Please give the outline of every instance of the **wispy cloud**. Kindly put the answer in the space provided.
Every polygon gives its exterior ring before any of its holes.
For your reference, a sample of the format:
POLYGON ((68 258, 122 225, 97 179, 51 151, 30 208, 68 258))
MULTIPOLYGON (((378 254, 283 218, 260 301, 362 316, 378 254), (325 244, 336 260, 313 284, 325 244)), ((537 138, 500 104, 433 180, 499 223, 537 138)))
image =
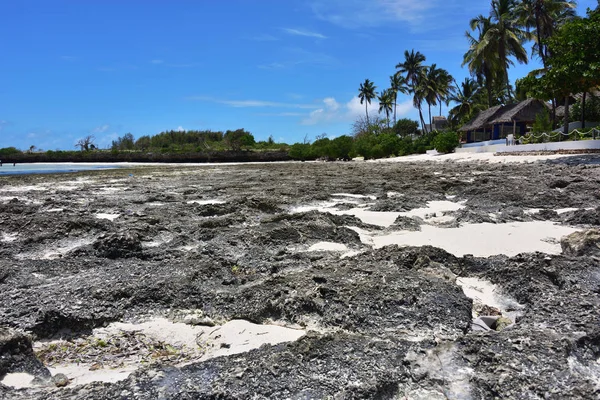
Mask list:
POLYGON ((220 99, 208 96, 191 96, 186 98, 187 100, 198 101, 211 102, 237 108, 282 108, 305 109, 314 109, 318 108, 318 105, 312 104, 290 103, 277 102, 260 100, 238 100, 220 99))
POLYGON ((62 59, 60 60, 67 61, 73 61, 77 60, 77 57, 74 56, 64 55, 60 57, 62 59))
POLYGON ((295 112, 281 112, 279 113, 260 113, 256 114, 257 116, 276 117, 302 117, 306 115, 305 113, 295 112))
MULTIPOLYGON (((361 104, 359 98, 355 97, 346 103, 339 103, 333 96, 322 100, 321 106, 308 114, 305 118, 301 120, 301 125, 312 125, 353 121, 360 116, 365 115, 365 104, 361 104)), ((403 116, 414 110, 411 99, 397 104, 397 116, 403 116)), ((375 100, 372 103, 366 106, 371 116, 378 113, 379 105, 375 100)))
POLYGON ((99 126, 91 130, 91 132, 96 134, 103 133, 107 132, 110 128, 110 125, 106 124, 99 126))
POLYGON ((289 28, 283 28, 282 30, 286 33, 291 35, 307 37, 321 39, 326 39, 328 38, 324 35, 317 32, 313 32, 305 30, 289 28))
POLYGON ((5 127, 10 125, 11 124, 7 121, 5 120, 0 120, 0 131, 2 131, 5 127))
POLYGON ((311 3, 312 12, 320 19, 347 28, 372 27, 394 22, 407 22, 411 24, 418 24, 423 23, 434 24, 438 22, 428 19, 428 12, 438 7, 443 0, 373 0, 369 1, 359 0, 316 0, 311 3))
POLYGON ((152 64, 163 64, 164 62, 164 60, 158 59, 154 59, 149 62, 152 64))

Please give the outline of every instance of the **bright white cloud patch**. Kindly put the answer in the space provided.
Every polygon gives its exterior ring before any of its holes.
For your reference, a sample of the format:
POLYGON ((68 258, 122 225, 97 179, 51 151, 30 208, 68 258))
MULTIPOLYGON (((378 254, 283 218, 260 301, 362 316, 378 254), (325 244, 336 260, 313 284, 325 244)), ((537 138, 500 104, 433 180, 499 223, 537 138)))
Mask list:
MULTIPOLYGON (((367 108, 370 116, 378 114, 379 104, 376 100, 372 101, 371 104, 360 103, 360 99, 357 97, 352 98, 349 102, 342 104, 338 103, 333 97, 323 99, 323 106, 313 111, 305 118, 300 122, 304 125, 314 125, 322 123, 335 122, 350 122, 361 116, 365 115, 367 108)), ((397 116, 400 117, 406 115, 413 110, 412 101, 408 100, 397 104, 397 116)))
POLYGON ((419 1, 409 0, 372 0, 368 1, 360 0, 315 0, 311 5, 313 11, 318 18, 340 26, 349 28, 368 27, 378 26, 390 22, 407 22, 414 24, 425 21, 428 16, 428 12, 434 9, 440 5, 441 0, 423 0, 419 1))
POLYGON ((326 39, 327 37, 319 33, 304 30, 296 29, 286 28, 282 30, 291 35, 309 37, 320 39, 326 39))
POLYGON ((212 102, 226 105, 237 108, 282 108, 305 109, 313 109, 318 108, 318 105, 311 104, 291 103, 287 103, 258 100, 237 100, 219 99, 208 96, 192 96, 187 98, 187 100, 198 101, 212 102))

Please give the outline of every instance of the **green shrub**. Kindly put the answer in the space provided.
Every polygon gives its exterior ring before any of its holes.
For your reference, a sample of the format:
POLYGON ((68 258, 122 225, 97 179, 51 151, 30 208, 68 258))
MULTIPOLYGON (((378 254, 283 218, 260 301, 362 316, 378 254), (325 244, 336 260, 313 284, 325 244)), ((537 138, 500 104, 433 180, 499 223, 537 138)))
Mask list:
POLYGON ((459 146, 459 135, 455 132, 445 132, 437 135, 433 140, 433 145, 436 150, 440 153, 449 153, 453 152, 455 148, 459 146))
POLYGON ((548 111, 545 107, 544 110, 536 115, 536 119, 533 125, 532 124, 532 129, 533 133, 537 134, 544 133, 550 133, 552 130, 552 123, 548 111))

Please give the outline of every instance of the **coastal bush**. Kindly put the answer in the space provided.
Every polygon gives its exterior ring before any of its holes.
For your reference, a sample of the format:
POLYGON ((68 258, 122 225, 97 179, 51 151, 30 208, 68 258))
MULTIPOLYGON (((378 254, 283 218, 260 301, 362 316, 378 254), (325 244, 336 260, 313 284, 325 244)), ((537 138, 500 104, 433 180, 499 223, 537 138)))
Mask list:
POLYGON ((436 150, 440 153, 449 153, 453 152, 455 148, 459 146, 459 137, 456 132, 448 131, 450 132, 438 133, 433 140, 433 145, 436 150))
POLYGON ((352 137, 346 135, 342 135, 332 140, 330 144, 330 156, 335 159, 348 160, 352 158, 350 156, 353 151, 354 143, 352 137))
POLYGON ((4 157, 12 155, 21 154, 22 154, 22 151, 14 147, 8 147, 4 148, 1 148, 0 151, 0 157, 4 157))
POLYGON ((306 143, 296 143, 291 146, 289 150, 289 154, 290 158, 297 160, 309 160, 314 159, 312 156, 311 145, 306 143))

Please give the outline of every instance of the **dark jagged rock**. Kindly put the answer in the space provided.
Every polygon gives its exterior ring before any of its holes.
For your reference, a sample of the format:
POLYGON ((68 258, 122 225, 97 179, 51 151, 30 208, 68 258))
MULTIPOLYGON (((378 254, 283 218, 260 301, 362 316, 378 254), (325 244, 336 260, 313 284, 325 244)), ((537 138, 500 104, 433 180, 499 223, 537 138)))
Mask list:
MULTIPOLYGON (((43 185, 47 190, 15 192, 16 201, 0 200, 0 325, 28 332, 37 338, 86 337, 93 329, 115 321, 173 315, 179 310, 198 310, 205 324, 241 318, 258 323, 274 323, 313 329, 299 341, 193 363, 184 367, 158 363, 144 367, 122 382, 55 387, 41 371, 47 386, 19 391, 0 385, 1 399, 171 399, 332 398, 336 399, 451 398, 598 398, 600 302, 599 256, 592 243, 557 256, 531 252, 516 256, 458 257, 432 246, 371 248, 351 227, 369 231, 373 237, 400 230, 419 230, 422 221, 400 216, 391 227, 371 225, 354 216, 315 211, 291 213, 299 207, 344 204, 338 211, 354 208, 399 212, 426 206, 427 201, 456 196, 466 208, 450 213, 457 220, 449 225, 549 220, 585 229, 598 224, 597 185, 600 169, 588 158, 584 166, 559 160, 546 163, 507 165, 467 163, 301 163, 188 168, 184 166, 89 172, 59 176, 4 178, 0 185, 43 185), (479 278, 496 284, 498 296, 510 297, 518 314, 514 324, 499 332, 471 332, 473 304, 457 284, 457 277, 479 278), (306 251, 317 242, 336 242, 362 254, 342 258, 342 252, 306 251), (59 189, 82 177, 76 191, 59 189), (112 221, 96 218, 101 212, 120 215, 112 221), (339 192, 373 196, 344 199, 339 192), (570 207, 581 210, 558 214, 555 210, 570 207), (197 198, 206 203, 217 200, 224 204, 193 204, 197 198), (543 209, 537 214, 524 213, 531 208, 543 209)), ((500 310, 484 305, 477 310, 498 316, 500 310)), ((31 354, 31 342, 21 354, 31 354)))
POLYGON ((36 357, 33 352, 31 340, 29 336, 10 328, 0 326, 0 381, 7 373, 14 373, 25 372, 35 376, 47 377, 51 374, 36 357))

